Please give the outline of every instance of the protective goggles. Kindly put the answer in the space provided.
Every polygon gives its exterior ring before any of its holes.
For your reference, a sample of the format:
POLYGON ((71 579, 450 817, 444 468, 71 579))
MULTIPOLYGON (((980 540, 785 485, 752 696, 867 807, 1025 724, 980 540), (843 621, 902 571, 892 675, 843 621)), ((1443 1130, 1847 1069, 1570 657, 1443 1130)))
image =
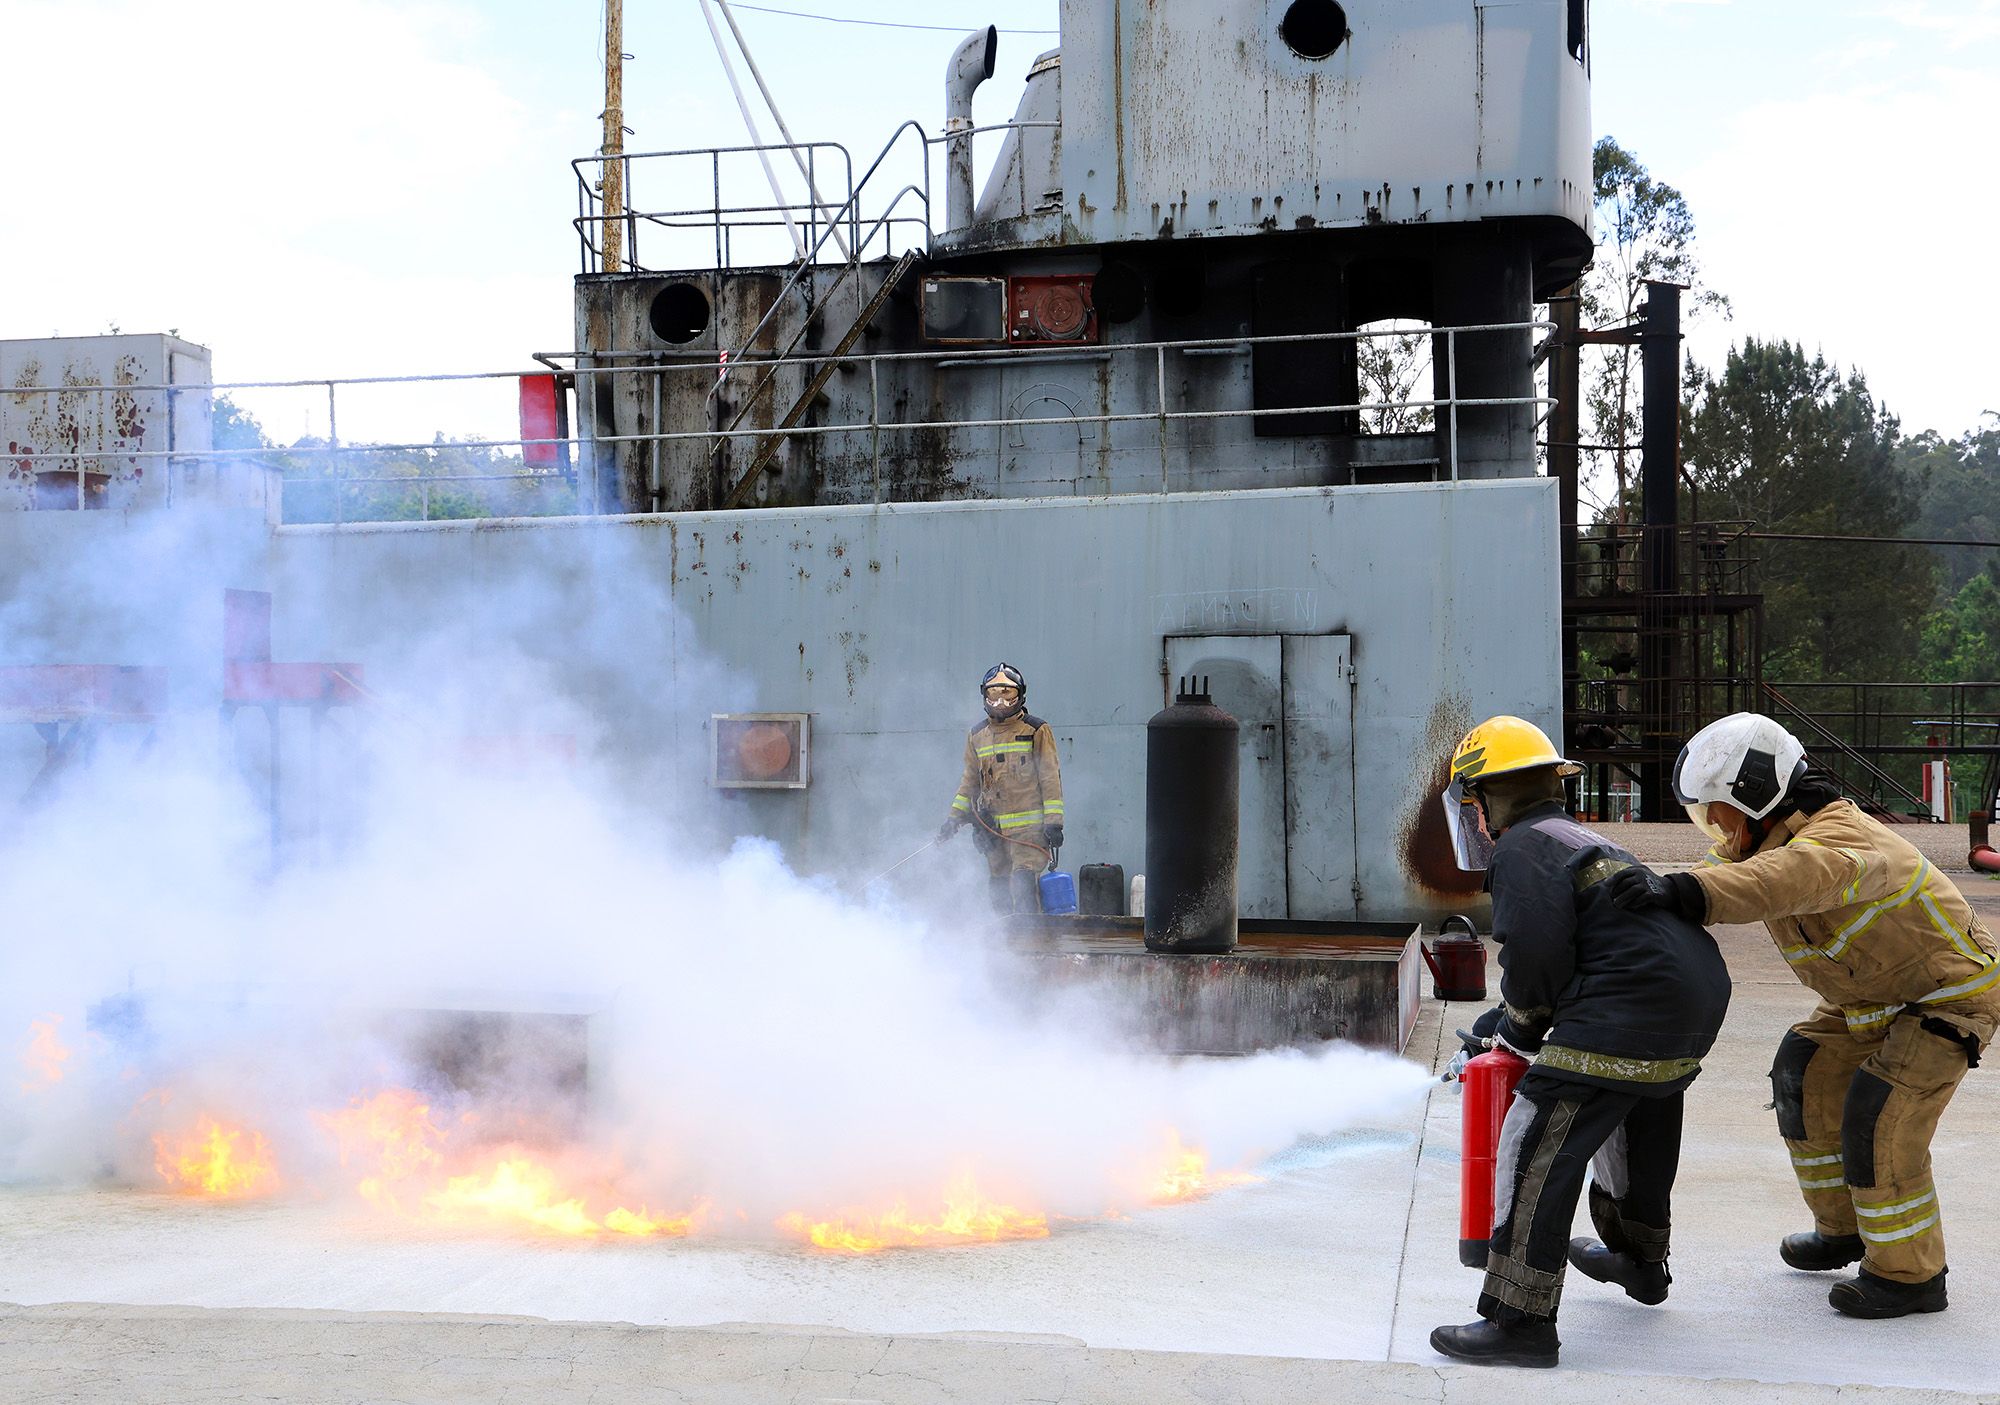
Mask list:
POLYGON ((1482 872, 1488 869, 1495 849, 1495 840, 1488 830, 1484 812, 1475 790, 1469 787, 1463 778, 1454 778, 1445 790, 1442 799, 1456 863, 1460 869, 1469 872, 1482 872))
POLYGON ((995 684, 986 686, 983 691, 985 698, 994 701, 1010 701, 1019 696, 1019 690, 1010 684, 995 684))

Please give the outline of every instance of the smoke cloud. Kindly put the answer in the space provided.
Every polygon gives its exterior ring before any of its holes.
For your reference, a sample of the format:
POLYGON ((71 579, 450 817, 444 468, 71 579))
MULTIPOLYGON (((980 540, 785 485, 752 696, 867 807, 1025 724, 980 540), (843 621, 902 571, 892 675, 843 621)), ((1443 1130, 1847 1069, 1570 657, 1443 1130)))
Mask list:
MULTIPOLYGON (((1 758, 0 885, 9 927, 0 962, 0 1181, 163 1185, 162 1158, 225 1127, 239 1162, 261 1149, 277 1193, 332 1198, 387 1175, 378 1205, 413 1212, 444 1174, 530 1156, 599 1222, 613 1204, 700 1215, 696 1232, 776 1236, 785 1217, 930 1206, 968 1177, 993 1201, 1084 1217, 1140 1204, 1177 1142, 1204 1149, 1213 1168, 1248 1167, 1299 1139, 1399 1114, 1427 1079, 1412 1063, 1347 1047, 1223 1060, 1173 1060, 1134 1052, 1118 1033, 1132 1015, 1045 983, 978 914, 985 890, 970 853, 943 850, 870 887, 861 873, 801 873, 704 787, 705 756, 634 756, 686 746, 706 711, 748 704, 755 690, 700 658, 686 624, 644 608, 598 622, 563 619, 544 581, 468 581, 407 622, 368 608, 368 583, 271 568, 256 541, 171 516, 72 535, 32 578, 22 566, 0 617, 0 663, 144 662, 175 668, 175 711, 149 736, 117 727, 30 806, 13 806, 40 752, 13 737, 1 758), (368 669, 366 706, 277 719, 246 711, 217 732, 220 590, 263 580, 278 587, 278 655, 355 658, 368 669), (426 1109, 419 1144, 376 1138, 364 1156, 344 1134, 385 1090, 410 1090, 426 1109), (277 759, 277 842, 268 805, 277 759)), ((863 837, 892 859, 921 842, 955 780, 955 755, 870 785, 917 800, 863 837)), ((624 548, 559 528, 543 537, 552 568, 614 582, 624 548)), ((934 680, 895 680, 902 698, 941 689, 934 680)))

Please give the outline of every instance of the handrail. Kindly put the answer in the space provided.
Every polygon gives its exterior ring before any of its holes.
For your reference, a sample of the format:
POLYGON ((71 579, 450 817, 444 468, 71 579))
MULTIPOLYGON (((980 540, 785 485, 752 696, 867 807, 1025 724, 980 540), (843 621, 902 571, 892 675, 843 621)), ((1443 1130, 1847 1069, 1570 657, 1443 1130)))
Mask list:
MULTIPOLYGON (((706 399, 711 404, 739 360, 742 349, 754 345, 776 315, 788 294, 798 287, 808 270, 816 265, 818 252, 825 242, 825 234, 804 255, 756 324, 724 365, 706 399)), ((869 182, 907 131, 915 130, 925 149, 923 199, 927 235, 931 217, 931 198, 929 178, 928 140, 922 126, 913 120, 907 120, 896 128, 875 159, 852 186, 848 200, 836 217, 848 216, 851 209, 858 214, 859 201, 869 182)), ((906 184, 895 195, 864 238, 857 230, 850 244, 851 253, 835 286, 859 268, 866 243, 871 242, 876 230, 915 188, 906 184)), ((857 282, 856 315, 860 313, 862 304, 857 282)), ((928 252, 929 241, 927 236, 924 249, 928 252)))
POLYGON ((1888 788, 1920 809, 1925 807, 1925 802, 1891 775, 1870 761, 1851 744, 1839 737, 1818 720, 1768 682, 1760 684, 1762 692, 1820 736, 1836 753, 1862 769, 1880 785, 1888 788))

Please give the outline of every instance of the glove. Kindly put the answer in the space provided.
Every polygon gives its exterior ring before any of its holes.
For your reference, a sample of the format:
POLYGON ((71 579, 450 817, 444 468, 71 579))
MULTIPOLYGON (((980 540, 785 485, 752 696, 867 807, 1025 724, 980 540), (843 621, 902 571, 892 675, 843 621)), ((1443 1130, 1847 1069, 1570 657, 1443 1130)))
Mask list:
POLYGON ((1657 907, 1694 922, 1705 922, 1708 909, 1707 898, 1697 879, 1686 873, 1659 875, 1642 866, 1637 865, 1619 872, 1607 880, 1614 905, 1626 911, 1657 907))
POLYGON ((1666 878, 1642 866, 1634 865, 1612 875, 1607 881, 1614 906, 1628 911, 1659 907, 1677 910, 1673 888, 1666 878))
POLYGON ((940 844, 948 842, 956 833, 961 823, 955 814, 944 820, 937 831, 934 842, 940 844))
POLYGON ((1440 1081, 1449 1082, 1462 1081, 1466 1065, 1475 1054, 1467 1048, 1460 1048, 1447 1064, 1440 1081))
POLYGON ((1064 825, 1059 822, 1045 826, 1044 835, 1048 845, 1053 850, 1060 849, 1064 841, 1064 825))
POLYGON ((1536 1057, 1535 1053, 1518 1047, 1506 1039, 1503 1035, 1496 1033, 1492 1041, 1495 1048, 1502 1049, 1528 1062, 1533 1062, 1536 1057))

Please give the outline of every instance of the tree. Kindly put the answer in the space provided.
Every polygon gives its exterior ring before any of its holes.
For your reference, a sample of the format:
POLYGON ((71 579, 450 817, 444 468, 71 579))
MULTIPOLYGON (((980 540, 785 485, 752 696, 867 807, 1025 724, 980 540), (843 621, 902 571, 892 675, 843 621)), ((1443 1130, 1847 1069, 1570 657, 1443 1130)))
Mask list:
MULTIPOLYGON (((1593 149, 1594 211, 1599 234, 1596 258, 1578 289, 1585 325, 1600 328, 1624 326, 1638 320, 1648 280, 1678 283, 1690 287, 1682 308, 1690 319, 1705 313, 1729 314, 1728 298, 1703 286, 1694 247, 1695 222, 1683 196, 1673 187, 1654 179, 1636 156, 1605 135, 1593 149)), ((1640 413, 1635 346, 1590 348, 1584 376, 1583 404, 1593 442, 1611 447, 1613 489, 1605 516, 1625 523, 1635 469, 1632 450, 1640 438, 1640 413)))
POLYGON ((1925 671, 1928 681, 1946 683, 2000 681, 2000 557, 1995 557, 1979 574, 1972 576, 1947 604, 1924 621, 1922 644, 1925 671))
MULTIPOLYGON (((1847 536, 1893 536, 1903 533, 1920 511, 1921 485, 1898 455, 1898 420, 1873 400, 1859 371, 1847 373, 1791 343, 1750 340, 1731 350, 1721 377, 1705 377, 1683 437, 1686 472, 1708 519, 1746 518, 1764 531, 1847 536)), ((1775 541, 1758 543, 1766 610, 1765 672, 1781 679, 1848 681, 1914 678, 1921 640, 1917 623, 1934 601, 1935 569, 1930 553, 1908 546, 1775 541)))
MULTIPOLYGON (((1935 539, 2000 540, 2000 429, 1985 429, 1949 441, 1931 430, 1904 441, 1901 452, 1906 468, 1925 482, 1921 508, 1911 534, 1935 539)), ((1981 553, 1962 548, 1937 548, 1942 600, 1949 600, 1980 573, 1981 553)))
POLYGON ((1357 376, 1360 392, 1362 432, 1373 434, 1424 432, 1434 428, 1435 414, 1431 405, 1411 406, 1406 401, 1432 399, 1432 334, 1424 324, 1401 321, 1384 321, 1363 330, 1394 331, 1393 335, 1364 337, 1357 340, 1357 376))
POLYGON ((324 448, 326 440, 302 437, 288 451, 272 444, 257 419, 224 395, 212 401, 212 445, 217 449, 268 449, 259 460, 278 469, 284 487, 283 518, 288 522, 439 520, 564 514, 576 511, 575 488, 558 471, 526 469, 518 452, 506 452, 475 442, 451 443, 439 432, 432 448, 416 450, 373 449, 365 444, 344 445, 338 455, 310 451, 324 448))

